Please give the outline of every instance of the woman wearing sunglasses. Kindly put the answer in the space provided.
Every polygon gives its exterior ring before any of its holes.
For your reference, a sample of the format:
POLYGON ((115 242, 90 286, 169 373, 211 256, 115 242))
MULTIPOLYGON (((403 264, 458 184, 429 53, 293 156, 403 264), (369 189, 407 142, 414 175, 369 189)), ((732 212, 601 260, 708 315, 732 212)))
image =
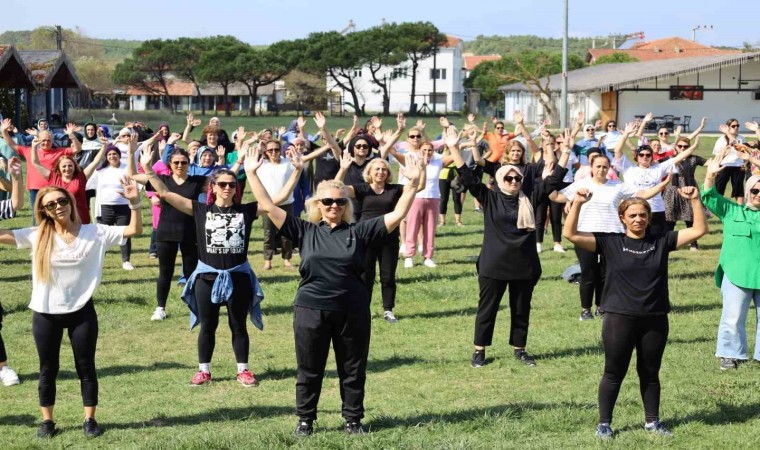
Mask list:
MULTIPOLYGON (((716 284, 720 288, 723 300, 723 307, 718 332, 716 356, 720 358, 720 370, 736 369, 739 365, 749 360, 746 328, 745 324, 751 303, 754 299, 756 311, 760 296, 760 175, 753 175, 745 182, 746 204, 742 205, 728 199, 719 193, 715 184, 716 177, 728 168, 719 163, 728 150, 724 149, 722 154, 708 162, 702 197, 703 204, 723 223, 723 241, 715 276, 716 284)), ((760 362, 760 311, 755 317, 756 334, 753 359, 760 362)), ((760 161, 745 154, 743 158, 756 165, 760 165, 760 161)))
MULTIPOLYGON (((195 226, 193 218, 189 217, 161 198, 161 210, 156 231, 156 247, 159 265, 159 272, 157 282, 157 307, 151 317, 151 321, 160 321, 166 319, 166 305, 175 268, 175 262, 178 250, 182 252, 182 271, 185 278, 189 277, 196 267, 198 260, 198 255, 196 243, 195 226)), ((190 159, 186 151, 180 148, 176 148, 169 154, 169 163, 170 175, 157 175, 169 191, 191 200, 197 199, 202 192, 206 192, 207 182, 207 177, 198 175, 188 175, 190 159)), ((148 177, 144 174, 137 174, 135 165, 135 146, 130 146, 128 151, 127 174, 140 184, 146 184, 149 190, 155 190, 150 186, 148 177)), ((149 154, 153 155, 152 150, 149 154)))
MULTIPOLYGON (((210 175, 208 196, 205 204, 170 191, 152 168, 152 152, 142 154, 141 164, 150 183, 164 201, 192 220, 195 230, 199 260, 197 267, 189 277, 182 295, 191 312, 191 328, 200 323, 200 331, 198 337, 198 353, 199 369, 192 378, 191 386, 208 385, 212 380, 210 367, 215 345, 215 336, 222 304, 228 308, 228 321, 232 337, 232 345, 237 364, 237 381, 245 387, 257 386, 258 382, 248 366, 250 341, 246 327, 246 316, 250 314, 252 322, 259 329, 263 329, 260 306, 263 296, 257 279, 247 259, 252 224, 256 217, 263 214, 255 202, 241 204, 241 196, 235 172, 225 168, 218 169, 210 175)), ((302 169, 300 157, 290 152, 289 157, 294 168, 289 174, 287 182, 276 195, 274 201, 282 202, 291 195, 302 169)), ((267 145, 271 145, 278 142, 270 140, 267 145)))
POLYGON ((602 439, 613 438, 612 421, 614 407, 634 349, 637 355, 637 370, 645 415, 645 431, 663 436, 671 436, 671 432, 659 422, 660 390, 659 371, 669 331, 668 316, 670 309, 668 285, 668 254, 702 236, 708 232, 707 220, 701 206, 698 188, 685 186, 678 193, 693 204, 695 226, 675 232, 671 230, 663 235, 654 235, 648 231, 652 215, 650 203, 640 198, 629 198, 621 202, 617 208, 617 216, 621 231, 610 233, 588 232, 579 231, 583 210, 602 192, 584 187, 577 190, 563 230, 563 235, 577 247, 587 252, 604 256, 606 263, 606 276, 613 281, 604 285, 604 300, 605 316, 602 326, 602 340, 605 356, 604 373, 600 382, 598 395, 599 417, 596 436, 602 439))
MULTIPOLYGON (((585 203, 581 209, 578 229, 583 232, 594 233, 621 233, 625 230, 619 219, 617 209, 621 201, 634 196, 648 199, 660 193, 671 180, 670 171, 665 179, 654 186, 639 190, 630 184, 625 184, 617 180, 609 180, 607 176, 610 169, 610 158, 604 154, 599 154, 591 160, 591 177, 578 180, 560 191, 550 194, 551 201, 566 203, 576 200, 579 189, 588 190, 594 194, 590 201, 585 203)), ((605 285, 605 257, 576 245, 575 252, 581 267, 581 275, 579 287, 581 310, 579 321, 593 320, 591 309, 593 303, 597 305, 596 316, 603 315, 603 293, 605 285)), ((631 131, 628 126, 625 131, 631 131)), ((618 144, 625 142, 624 138, 618 144)))
MULTIPOLYGON (((684 198, 678 194, 678 189, 689 186, 697 188, 697 183, 695 177, 695 171, 697 166, 704 166, 707 162, 707 160, 697 155, 691 154, 690 156, 675 165, 672 181, 665 189, 661 195, 665 204, 665 229, 668 231, 674 231, 677 220, 685 222, 687 228, 692 226, 693 222, 693 211, 691 206, 691 202, 684 198)), ((693 147, 698 147, 699 138, 692 144, 691 138, 685 137, 678 137, 675 142, 675 156, 693 147)), ((698 240, 691 243, 690 249, 693 251, 698 251, 698 240)))
MULTIPOLYGON (((499 189, 488 189, 466 164, 458 147, 458 137, 455 130, 449 129, 445 134, 447 146, 450 150, 462 182, 482 205, 484 216, 484 228, 482 248, 476 265, 480 290, 478 308, 475 322, 474 351, 471 362, 473 368, 485 366, 485 348, 491 345, 497 313, 504 293, 509 289, 510 318, 511 322, 509 344, 514 347, 514 356, 526 366, 535 366, 535 361, 526 350, 532 292, 541 274, 541 266, 536 247, 535 220, 533 201, 521 189, 526 177, 520 167, 510 164, 503 165, 494 174, 499 189)), ((548 169, 544 181, 539 181, 535 187, 534 199, 542 200, 562 182, 570 149, 564 148, 560 163, 559 176, 549 176, 548 169)), ((552 162, 546 168, 553 168, 552 162)), ((569 130, 566 134, 569 141, 569 130)))
MULTIPOLYGON (((625 125, 623 136, 614 149, 615 158, 612 165, 623 175, 624 183, 637 191, 647 189, 658 185, 670 173, 675 171, 677 165, 689 157, 698 146, 698 140, 692 145, 671 158, 659 163, 653 161, 655 150, 648 145, 639 146, 635 151, 635 163, 630 161, 624 153, 623 148, 627 139, 636 131, 636 125, 633 121, 625 125)), ((655 234, 661 234, 665 232, 666 215, 665 210, 665 202, 658 192, 656 195, 648 199, 652 211, 652 215, 649 225, 649 232, 655 234)))
POLYGON ((69 192, 57 185, 40 188, 34 204, 34 215, 39 226, 15 230, 0 230, 0 243, 32 249, 32 294, 29 306, 32 311, 32 331, 40 360, 39 399, 43 421, 38 430, 38 437, 53 437, 58 431, 52 418, 56 397, 56 379, 59 369, 59 355, 64 329, 68 329, 83 400, 85 421, 83 425, 85 436, 98 437, 102 432, 95 419, 95 412, 98 401, 98 384, 95 363, 95 355, 98 332, 98 322, 92 299, 94 292, 100 283, 105 255, 108 248, 122 244, 125 240, 142 232, 142 220, 137 186, 126 178, 122 182, 125 198, 130 202, 131 216, 128 226, 107 226, 99 224, 82 224, 74 204, 74 198, 69 192))
MULTIPOLYGON (((744 165, 744 161, 739 158, 735 158, 731 161, 726 160, 723 165, 724 169, 717 173, 717 177, 715 181, 715 186, 718 193, 724 195, 726 188, 730 182, 731 188, 731 196, 740 206, 744 201, 744 184, 745 178, 744 165)), ((738 133, 740 125, 738 119, 732 118, 719 126, 719 131, 724 134, 717 139, 714 145, 713 152, 714 157, 719 157, 725 147, 744 143, 744 138, 738 133)))
POLYGON ((286 213, 272 201, 257 174, 262 163, 256 148, 246 155, 245 168, 260 211, 265 212, 282 233, 294 241, 300 249, 301 263, 299 270, 302 277, 295 299, 294 330, 297 363, 296 410, 299 420, 294 434, 303 436, 312 434, 329 348, 332 341, 341 385, 342 414, 346 422, 346 432, 353 434, 365 433, 361 421, 364 415, 364 397, 370 333, 370 299, 362 275, 367 248, 374 242, 383 239, 396 228, 410 207, 421 178, 421 164, 415 156, 407 156, 406 171, 409 181, 393 211, 370 220, 354 223, 347 190, 342 182, 331 180, 323 181, 307 204, 308 222, 286 213))

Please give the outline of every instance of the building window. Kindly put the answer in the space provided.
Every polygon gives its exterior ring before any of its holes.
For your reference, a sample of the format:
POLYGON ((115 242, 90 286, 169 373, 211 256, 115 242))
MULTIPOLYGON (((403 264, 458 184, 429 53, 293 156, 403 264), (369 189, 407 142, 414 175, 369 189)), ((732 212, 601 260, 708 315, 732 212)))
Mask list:
POLYGON ((361 69, 354 69, 353 73, 353 77, 358 78, 360 78, 362 76, 362 72, 361 69))
POLYGON ((445 68, 443 69, 431 69, 430 72, 430 79, 440 79, 445 80, 446 78, 446 70, 445 68))
POLYGON ((396 79, 397 78, 407 78, 408 76, 408 69, 406 68, 394 68, 392 74, 392 78, 396 79))
POLYGON ((429 95, 430 103, 439 104, 447 104, 447 93, 439 93, 441 92, 435 93, 435 94, 431 92, 429 95))

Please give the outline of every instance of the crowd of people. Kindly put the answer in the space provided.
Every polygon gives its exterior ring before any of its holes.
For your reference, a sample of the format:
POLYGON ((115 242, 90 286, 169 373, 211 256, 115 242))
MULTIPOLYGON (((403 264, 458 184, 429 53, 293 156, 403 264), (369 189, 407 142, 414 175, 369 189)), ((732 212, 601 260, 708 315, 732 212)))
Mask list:
MULTIPOLYGON (((651 114, 618 130, 617 122, 587 124, 579 113, 574 127, 552 134, 548 120, 530 133, 517 110, 512 133, 497 119, 478 125, 471 114, 460 131, 445 117, 439 118, 440 134, 431 139, 422 119, 409 129, 404 115, 395 117, 395 129, 383 129, 383 120, 374 116, 362 128, 355 116, 352 129, 329 132, 324 114, 313 115, 318 134, 309 134, 303 116, 276 130, 247 131, 241 126, 229 135, 215 116, 195 141, 189 135, 203 123, 190 114, 183 134, 173 133, 165 123, 154 132, 142 123, 128 123, 111 141, 109 130, 94 123, 70 124, 57 137, 42 124, 21 134, 7 118, 0 125, 7 178, 0 177, 0 188, 12 195, 0 204, 0 218, 13 217, 28 193, 33 213, 33 227, 0 231, 0 243, 32 249, 32 330, 40 361, 39 396, 42 418, 37 436, 51 437, 58 433, 53 417, 62 333, 67 328, 81 386, 87 437, 103 434, 94 416, 99 398, 95 363, 98 323, 93 297, 100 283, 106 249, 119 245, 123 270, 133 270, 130 238, 142 233, 141 185, 151 204, 152 228, 149 255, 158 260, 154 321, 165 321, 177 254, 181 252, 181 298, 189 309, 191 328, 200 325, 197 343, 198 369, 191 378, 192 387, 212 384, 211 366, 222 304, 227 307, 238 381, 245 388, 260 384, 248 365, 250 345, 246 317, 261 330, 263 287, 247 258, 254 220, 262 217, 264 270, 270 270, 279 249, 284 267, 294 269, 293 254, 299 253, 301 281, 294 299, 294 331, 296 355, 296 436, 312 435, 330 345, 335 353, 347 433, 363 434, 364 398, 371 329, 370 308, 378 267, 384 321, 396 324, 396 274, 400 256, 407 270, 420 252, 425 270, 434 268, 435 237, 445 230, 448 198, 453 197, 455 226, 464 226, 465 194, 471 194, 476 211, 483 215, 483 243, 476 265, 479 290, 471 366, 478 369, 486 364, 485 351, 492 343, 500 302, 509 291, 510 341, 516 360, 529 367, 537 364, 527 347, 533 291, 540 279, 544 234, 551 228, 554 252, 563 253, 562 235, 573 244, 579 264, 580 321, 603 318, 604 374, 600 382, 598 438, 612 438, 612 411, 635 348, 645 414, 645 430, 665 436, 672 434, 660 421, 660 367, 669 331, 668 254, 685 244, 698 251, 697 240, 707 232, 707 209, 724 224, 723 246, 715 279, 724 299, 716 352, 722 370, 734 369, 749 359, 745 324, 751 301, 760 301, 760 161, 757 141, 748 143, 738 134, 739 120, 726 120, 710 160, 694 155, 706 118, 689 137, 662 127, 652 139, 643 136, 651 114), (701 193, 694 175, 697 166, 705 166, 707 173, 701 193), (27 182, 24 190, 19 155, 27 162, 27 182), (247 184, 256 201, 241 202, 247 184), (677 221, 685 221, 686 228, 675 231, 677 221), (732 198, 723 196, 729 184, 732 198)), ((0 334, 0 378, 7 387, 18 383, 0 334)), ((758 329, 753 358, 760 361, 760 333, 758 329)), ((760 138, 758 123, 748 122, 744 126, 760 138)))

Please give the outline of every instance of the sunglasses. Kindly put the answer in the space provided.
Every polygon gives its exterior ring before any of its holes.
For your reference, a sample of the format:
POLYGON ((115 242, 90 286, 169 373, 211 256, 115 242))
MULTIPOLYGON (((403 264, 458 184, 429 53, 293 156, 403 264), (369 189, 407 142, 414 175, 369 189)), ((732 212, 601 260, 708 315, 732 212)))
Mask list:
POLYGON ((278 151, 281 149, 277 148, 268 148, 267 147, 266 152, 271 152, 278 151))
POLYGON ((503 180, 508 183, 516 182, 517 183, 521 183, 523 179, 523 177, 518 175, 514 176, 506 175, 503 180))
POLYGON ((641 157, 650 158, 652 157, 652 153, 639 153, 638 156, 641 157))
POLYGON ((754 188, 752 189, 750 189, 750 193, 754 196, 758 196, 756 195, 760 194, 760 189, 754 188))
POLYGON ((662 136, 666 136, 670 134, 667 132, 659 132, 661 133, 657 133, 662 136))
POLYGON ((324 206, 332 206, 330 205, 336 204, 339 206, 344 206, 348 203, 348 199, 346 198, 323 198, 319 200, 324 206))
POLYGON ((594 132, 594 128, 588 128, 584 130, 587 132, 594 132))
POLYGON ((353 146, 355 147, 353 148, 358 149, 368 149, 370 148, 369 145, 365 144, 357 144, 353 146))
POLYGON ((678 145, 675 147, 682 149, 687 149, 688 147, 688 145, 678 145))
POLYGON ((232 189, 236 189, 237 185, 237 182, 217 182, 215 183, 219 188, 223 189, 227 189, 228 188, 232 189))
POLYGON ((69 205, 70 204, 70 200, 66 197, 62 197, 57 200, 54 200, 49 202, 42 206, 48 211, 55 211, 58 206, 65 207, 69 205))
POLYGON ((187 161, 175 161, 171 162, 171 164, 176 167, 180 167, 185 166, 189 164, 187 161))
POLYGON ((501 126, 497 126, 494 128, 498 129, 502 129, 505 127, 501 126))
POLYGON ((739 128, 739 125, 737 124, 732 124, 734 125, 730 125, 730 128, 739 128))
POLYGON ((411 139, 417 139, 421 138, 421 135, 417 134, 413 135, 409 134, 411 135, 407 136, 411 139))
POLYGON ((609 127, 616 127, 616 124, 608 124, 610 125, 606 125, 609 127))

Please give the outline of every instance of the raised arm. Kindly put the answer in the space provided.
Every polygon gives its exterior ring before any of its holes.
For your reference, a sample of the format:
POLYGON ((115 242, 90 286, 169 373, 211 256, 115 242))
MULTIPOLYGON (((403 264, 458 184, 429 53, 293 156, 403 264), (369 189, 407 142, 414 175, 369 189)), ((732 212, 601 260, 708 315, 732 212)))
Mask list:
POLYGON ((410 181, 403 187, 403 192, 396 205, 393 211, 384 215, 384 220, 387 231, 391 232, 395 230, 407 214, 413 202, 420 183, 424 183, 423 178, 425 173, 421 163, 417 157, 409 157, 405 169, 405 175, 410 181))
POLYGON ((284 210, 278 207, 271 199, 258 176, 257 171, 263 163, 258 146, 251 148, 249 145, 246 149, 246 155, 244 164, 248 182, 258 203, 258 209, 257 214, 267 214, 268 217, 277 228, 281 228, 286 218, 287 214, 284 210))
MULTIPOLYGON (((353 162, 353 158, 350 154, 348 150, 344 150, 344 151, 339 160, 340 162, 340 167, 334 178, 334 180, 343 182, 346 174, 350 167, 353 162)), ((350 197, 355 199, 355 192, 352 186, 347 185, 346 187, 350 197)))
POLYGON ((585 115, 582 111, 580 112, 579 112, 576 119, 576 123, 571 132, 571 139, 574 141, 577 135, 580 131, 583 125, 585 115))
POLYGON ((2 120, 0 124, 0 130, 2 133, 3 138, 5 142, 14 152, 18 152, 18 147, 16 143, 10 135, 10 131, 13 127, 11 119, 7 118, 2 120))
POLYGON ((541 153, 541 150, 535 142, 530 134, 524 124, 524 115, 520 110, 514 112, 514 119, 522 136, 525 140, 529 148, 532 155, 541 153))
POLYGON ((636 129, 636 122, 627 122, 621 136, 614 149, 614 156, 615 160, 620 160, 623 155, 623 149, 627 142, 629 137, 636 129))
MULTIPOLYGON (((127 164, 127 175, 134 181, 141 184, 146 184, 149 180, 146 174, 138 174, 136 170, 135 157, 135 153, 137 146, 137 141, 138 137, 136 133, 130 134, 129 142, 127 164)), ((152 159, 153 151, 149 149, 149 146, 145 146, 145 150, 141 153, 141 162, 146 154, 150 154, 152 159)))
POLYGON ((703 189, 706 191, 713 187, 718 172, 722 171, 725 167, 720 164, 723 158, 727 152, 727 147, 725 147, 722 152, 718 155, 709 160, 705 166, 706 170, 704 184, 703 189))
POLYGON ((22 172, 21 167, 21 163, 20 158, 13 156, 8 163, 12 181, 12 187, 11 198, 13 211, 15 212, 23 207, 25 189, 24 189, 22 172))
POLYGON ((578 231, 577 226, 580 210, 583 204, 589 201, 593 194, 587 188, 580 188, 577 192, 566 219, 563 229, 563 236, 576 246, 587 251, 596 252, 596 239, 592 233, 578 231))
MULTIPOLYGON (((326 127, 326 119, 321 112, 316 112, 314 119, 319 129, 320 134, 327 143, 332 150, 334 155, 336 159, 340 159, 341 150, 340 147, 333 136, 329 132, 326 127)), ((304 160, 304 162, 317 157, 319 154, 318 152, 316 155, 311 157, 307 160, 304 160)))
POLYGON ((351 127, 346 135, 343 139, 343 141, 344 145, 348 145, 349 142, 357 135, 359 130, 358 121, 358 116, 354 114, 353 118, 352 127, 351 127))
POLYGON ((380 156, 382 159, 386 159, 389 152, 393 147, 398 140, 401 135, 406 127, 406 119, 402 113, 398 113, 396 121, 397 123, 397 128, 395 132, 384 142, 380 149, 380 156))
POLYGON ((40 175, 44 179, 49 179, 51 172, 51 170, 41 164, 38 152, 39 148, 39 141, 37 136, 35 136, 32 142, 30 151, 29 153, 31 162, 34 168, 40 175))
POLYGON ((636 137, 640 139, 643 135, 646 129, 647 125, 653 118, 653 114, 654 113, 650 112, 646 114, 642 120, 636 133, 636 137))
POLYGON ((670 184, 672 178, 673 172, 671 171, 664 180, 655 186, 647 189, 641 190, 636 193, 636 197, 639 197, 645 199, 649 199, 655 196, 664 190, 666 186, 670 184))
POLYGON ((673 164, 677 164, 679 163, 691 155, 699 145, 699 137, 698 135, 689 148, 677 154, 673 159, 673 164))
POLYGON ((139 194, 136 183, 129 179, 129 177, 125 177, 120 181, 124 191, 119 194, 129 201, 131 213, 129 223, 124 230, 123 237, 128 238, 142 234, 142 218, 139 194))
POLYGON ((756 158, 751 153, 752 149, 742 144, 736 144, 735 147, 737 151, 737 156, 741 159, 754 165, 760 168, 760 159, 756 158))
POLYGON ((703 130, 706 125, 707 119, 707 117, 703 117, 700 122, 700 123, 699 127, 695 129, 692 133, 687 136, 691 140, 695 139, 703 130))
POLYGON ((189 215, 193 215, 192 201, 176 193, 170 191, 153 170, 153 151, 143 151, 140 158, 141 167, 142 165, 144 172, 143 176, 150 182, 153 188, 159 196, 182 213, 189 215))
POLYGON ((192 113, 191 113, 186 116, 186 126, 183 132, 182 136, 182 140, 189 143, 190 134, 195 127, 201 124, 201 119, 195 119, 192 113))
POLYGON ((693 224, 691 227, 678 231, 677 247, 681 247, 697 240, 709 231, 707 220, 700 198, 699 191, 697 187, 686 186, 678 189, 678 194, 685 199, 689 200, 691 204, 693 212, 693 224))
POLYGON ((101 162, 104 155, 105 155, 108 144, 108 139, 103 136, 102 130, 98 129, 98 136, 101 143, 101 146, 98 152, 93 159, 93 161, 85 168, 83 168, 83 172, 87 180, 89 180, 101 162))

